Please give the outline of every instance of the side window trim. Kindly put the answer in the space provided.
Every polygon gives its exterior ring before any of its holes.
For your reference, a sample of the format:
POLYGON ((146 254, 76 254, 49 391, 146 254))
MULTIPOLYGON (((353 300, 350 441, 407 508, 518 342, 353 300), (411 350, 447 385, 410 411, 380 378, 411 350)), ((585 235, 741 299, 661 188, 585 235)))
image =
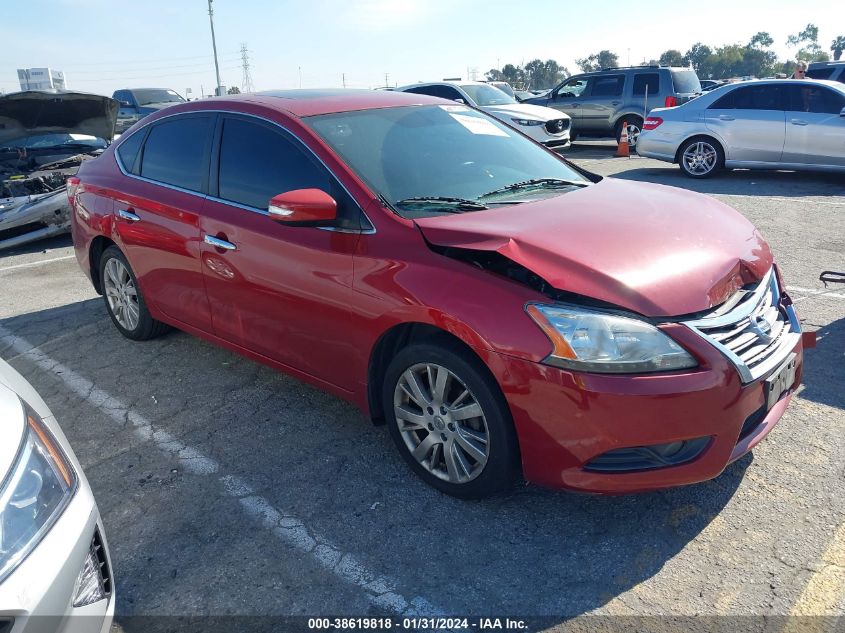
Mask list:
MULTIPOLYGON (((313 227, 319 230, 334 232, 362 234, 375 234, 377 230, 361 206, 356 200, 344 183, 335 176, 321 158, 309 147, 297 138, 298 142, 304 146, 307 150, 331 176, 340 186, 358 208, 361 225, 361 229, 351 229, 335 227, 313 227)), ((195 196, 202 199, 208 199, 236 206, 248 211, 266 215, 270 215, 267 211, 250 207, 233 202, 220 199, 208 194, 189 190, 178 186, 160 182, 127 171, 116 152, 113 152, 120 171, 125 176, 195 196)), ((174 117, 192 114, 209 114, 217 116, 239 116, 251 120, 261 121, 294 136, 283 125, 262 116, 221 110, 202 110, 165 116, 152 122, 146 123, 143 127, 133 134, 145 134, 144 145, 146 144, 146 137, 154 124, 174 117)), ((214 132, 210 137, 214 140, 214 132)), ((139 153, 143 153, 143 145, 139 153)), ((114 145, 115 150, 119 145, 114 145)), ((217 129, 215 124, 213 130, 217 129)))

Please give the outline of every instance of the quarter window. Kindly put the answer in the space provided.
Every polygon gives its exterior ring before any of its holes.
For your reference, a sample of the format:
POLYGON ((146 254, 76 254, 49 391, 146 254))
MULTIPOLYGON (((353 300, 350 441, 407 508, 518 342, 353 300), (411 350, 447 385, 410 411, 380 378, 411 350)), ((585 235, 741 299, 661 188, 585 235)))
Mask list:
POLYGON ((136 162, 144 137, 144 130, 141 130, 122 141, 116 151, 124 168, 131 173, 138 174, 136 162))
POLYGON ((592 82, 591 97, 610 97, 622 95, 624 84, 624 75, 612 75, 608 76, 595 77, 592 82))
POLYGON ((183 116, 155 124, 150 131, 145 144, 142 157, 141 176, 157 181, 193 191, 202 191, 207 170, 207 150, 211 129, 211 116, 183 116))

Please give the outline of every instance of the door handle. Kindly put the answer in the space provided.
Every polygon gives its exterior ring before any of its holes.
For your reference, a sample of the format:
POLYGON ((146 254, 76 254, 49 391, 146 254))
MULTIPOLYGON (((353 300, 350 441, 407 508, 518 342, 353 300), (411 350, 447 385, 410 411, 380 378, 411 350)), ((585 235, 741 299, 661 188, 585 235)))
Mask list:
POLYGON ((728 115, 721 114, 723 115, 719 115, 719 119, 725 121, 732 121, 736 119, 732 116, 728 115))
POLYGON ((141 219, 138 215, 128 210, 124 209, 120 209, 116 211, 118 216, 119 217, 129 222, 135 222, 141 219))
POLYGON ((236 245, 232 243, 222 239, 208 235, 204 235, 204 241, 205 243, 220 249, 231 251, 236 250, 236 245))
POLYGON ((801 126, 807 126, 809 122, 802 120, 796 119, 792 119, 790 120, 791 124, 801 126))

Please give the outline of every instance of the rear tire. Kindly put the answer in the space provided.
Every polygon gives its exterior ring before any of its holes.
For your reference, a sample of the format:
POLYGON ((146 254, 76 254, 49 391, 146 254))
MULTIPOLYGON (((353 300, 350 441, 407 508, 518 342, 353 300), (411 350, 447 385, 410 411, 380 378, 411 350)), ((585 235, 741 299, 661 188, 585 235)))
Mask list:
POLYGON ((512 486, 519 472, 519 451, 510 411, 498 385, 482 362, 469 351, 447 340, 436 340, 412 344, 397 353, 386 369, 382 391, 383 406, 390 434, 401 455, 416 474, 428 484, 452 496, 467 499, 483 498, 506 490, 512 486))
POLYGON ((682 144, 678 152, 678 164, 684 174, 692 178, 702 179, 710 177, 724 167, 724 152, 720 144, 710 137, 693 137, 682 144))
POLYGON ((114 325, 123 336, 136 341, 146 340, 158 337, 169 330, 169 326, 152 318, 139 287, 136 277, 123 253, 115 246, 110 246, 103 251, 100 260, 100 283, 106 308, 114 325))
POLYGON ((615 132, 617 143, 621 142, 622 127, 623 123, 627 123, 628 128, 629 146, 632 150, 635 148, 639 136, 642 130, 643 123, 643 119, 635 115, 631 115, 619 120, 616 125, 615 132))

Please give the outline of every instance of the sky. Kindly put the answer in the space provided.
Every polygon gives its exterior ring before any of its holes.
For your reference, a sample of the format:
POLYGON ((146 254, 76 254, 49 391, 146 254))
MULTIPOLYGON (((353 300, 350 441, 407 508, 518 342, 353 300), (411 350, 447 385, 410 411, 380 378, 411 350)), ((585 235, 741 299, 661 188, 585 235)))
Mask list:
MULTIPOLYGON (((574 2, 556 0, 213 0, 215 31, 222 84, 242 87, 241 45, 246 44, 254 89, 340 87, 366 88, 456 77, 482 79, 485 71, 509 63, 522 64, 536 58, 553 59, 577 73, 576 60, 605 48, 616 52, 621 64, 637 64, 673 47, 684 53, 695 41, 714 46, 747 42, 757 31, 769 31, 775 42, 772 48, 785 60, 797 52, 785 40, 811 22, 819 26, 819 42, 826 51, 834 37, 845 34, 845 2, 838 0, 765 1, 715 0, 694 3, 677 0, 574 2)), ((19 91, 16 68, 49 67, 64 71, 68 89, 107 94, 124 87, 166 87, 194 97, 214 92, 215 78, 207 0, 0 0, 3 18, 0 22, 0 92, 19 91)))

